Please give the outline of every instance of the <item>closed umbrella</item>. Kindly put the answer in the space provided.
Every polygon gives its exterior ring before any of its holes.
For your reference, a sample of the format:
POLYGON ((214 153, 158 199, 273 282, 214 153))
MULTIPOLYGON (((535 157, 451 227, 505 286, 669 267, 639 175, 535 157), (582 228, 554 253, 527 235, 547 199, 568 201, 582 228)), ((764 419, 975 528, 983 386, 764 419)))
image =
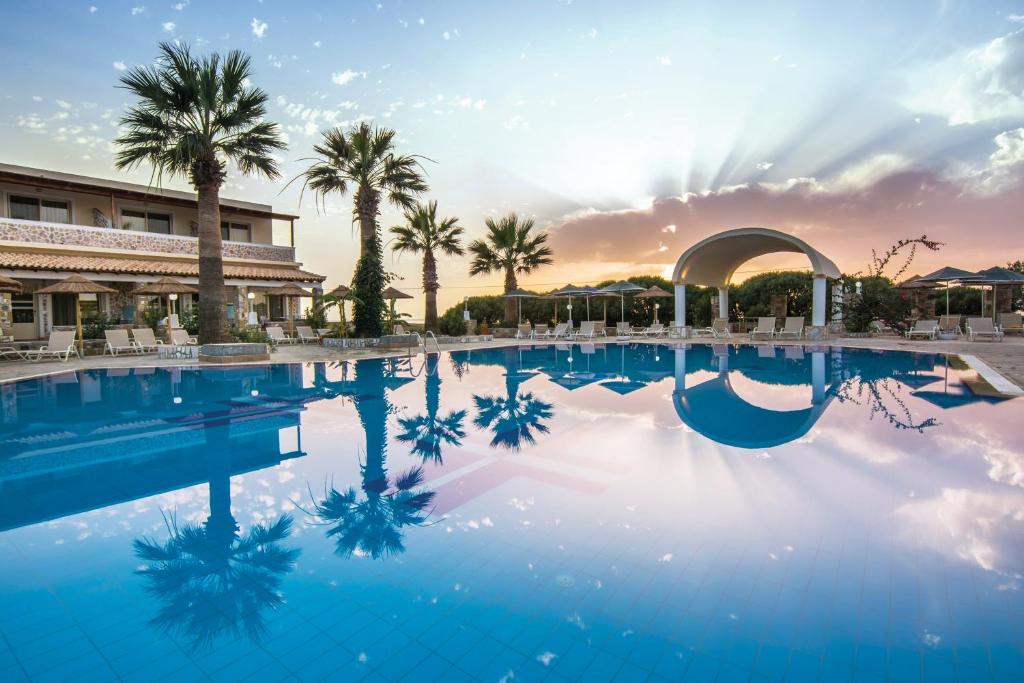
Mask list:
POLYGON ((529 298, 536 298, 537 295, 521 289, 516 289, 503 295, 506 298, 513 298, 518 300, 518 324, 522 325, 522 300, 529 298))
POLYGON ((134 291, 134 295, 162 296, 166 297, 166 302, 168 314, 168 330, 171 326, 173 312, 171 308, 170 295, 175 294, 198 294, 198 289, 170 277, 164 277, 156 281, 143 285, 134 291))
POLYGON ((394 321, 396 319, 395 302, 398 299, 410 299, 414 298, 413 296, 400 291, 393 287, 388 287, 383 293, 383 297, 389 301, 390 305, 391 320, 394 321))
POLYGON ((79 275, 72 275, 50 286, 37 290, 36 294, 74 294, 76 305, 76 338, 80 355, 84 355, 84 345, 82 337, 82 328, 80 294, 115 294, 116 290, 102 285, 87 279, 79 275))
POLYGON ((597 291, 607 294, 615 294, 620 296, 621 306, 621 320, 625 321, 625 315, 624 298, 626 294, 636 294, 644 291, 644 287, 628 281, 620 281, 607 286, 597 291))
MULTIPOLYGON (((636 295, 639 298, 651 299, 672 297, 672 294, 662 289, 655 284, 648 289, 636 295)), ((661 322, 658 319, 658 305, 655 303, 655 323, 661 322)))
MULTIPOLYGON (((279 296, 287 299, 298 299, 312 296, 310 293, 293 283, 288 283, 279 287, 268 289, 264 291, 265 295, 279 296)), ((294 319, 291 313, 290 306, 288 306, 287 317, 290 324, 291 331, 294 336, 295 330, 294 319)))
POLYGON ((946 315, 949 316, 949 286, 951 282, 971 282, 977 279, 978 275, 969 271, 964 270, 947 266, 915 280, 918 283, 924 283, 945 284, 946 292, 946 315))

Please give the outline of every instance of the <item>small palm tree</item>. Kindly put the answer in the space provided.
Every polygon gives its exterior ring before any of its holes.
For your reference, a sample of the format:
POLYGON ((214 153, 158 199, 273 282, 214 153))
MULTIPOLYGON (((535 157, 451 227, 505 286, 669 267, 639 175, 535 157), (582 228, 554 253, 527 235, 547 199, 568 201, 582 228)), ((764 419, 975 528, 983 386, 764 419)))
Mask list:
POLYGON ((385 128, 375 128, 367 121, 348 129, 333 128, 323 132, 321 142, 314 146, 316 161, 304 172, 305 186, 311 188, 320 199, 335 193, 345 197, 352 190, 354 203, 353 215, 359 225, 361 245, 360 256, 353 279, 355 306, 354 320, 357 333, 368 336, 381 336, 384 310, 383 290, 386 284, 382 259, 382 245, 377 221, 383 199, 400 209, 411 210, 415 207, 415 196, 428 189, 417 156, 396 154, 394 147, 396 131, 385 128))
POLYGON ((201 58, 194 57, 186 44, 161 43, 155 65, 130 68, 120 79, 121 85, 140 100, 120 119, 124 132, 114 141, 118 148, 115 164, 120 169, 132 169, 147 161, 158 181, 164 175, 186 177, 197 192, 198 208, 199 286, 199 338, 205 343, 226 341, 226 296, 223 270, 219 191, 225 180, 229 161, 244 175, 257 174, 273 179, 280 175, 274 152, 286 148, 276 123, 265 121, 267 93, 249 85, 251 58, 236 50, 223 57, 215 53, 201 58))
MULTIPOLYGON (((534 223, 533 219, 520 218, 514 212, 496 221, 490 217, 486 221, 488 232, 485 240, 475 240, 468 246, 473 258, 470 269, 471 276, 503 271, 505 276, 504 291, 507 295, 518 287, 516 274, 529 274, 539 267, 553 263, 551 248, 547 244, 547 233, 532 234, 534 223)), ((516 303, 512 298, 505 298, 505 324, 514 324, 516 320, 516 303)))
POLYGON ((450 256, 461 256, 464 252, 461 242, 463 231, 454 217, 446 217, 437 222, 437 201, 431 201, 427 204, 419 204, 414 208, 405 212, 406 225, 399 225, 391 228, 391 232, 395 239, 392 248, 398 255, 405 251, 423 254, 423 288, 425 296, 424 328, 429 331, 438 332, 437 297, 438 284, 436 253, 440 253, 450 256))

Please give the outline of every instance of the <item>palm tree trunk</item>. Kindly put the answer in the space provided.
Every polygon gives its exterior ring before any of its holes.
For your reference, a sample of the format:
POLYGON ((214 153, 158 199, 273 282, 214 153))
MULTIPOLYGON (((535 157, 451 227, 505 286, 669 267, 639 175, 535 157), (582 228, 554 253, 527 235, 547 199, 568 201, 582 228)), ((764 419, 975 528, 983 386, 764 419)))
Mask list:
MULTIPOLYGON (((517 321, 517 303, 515 299, 506 297, 504 311, 504 325, 514 326, 517 321)), ((504 293, 508 294, 518 288, 514 268, 508 266, 505 273, 505 278, 504 293)))
POLYGON ((219 181, 209 181, 197 186, 198 203, 199 299, 198 307, 199 339, 202 343, 218 343, 226 341, 226 303, 219 205, 219 181))
POLYGON ((375 246, 374 242, 377 238, 377 218, 379 211, 379 192, 369 188, 361 187, 356 192, 355 201, 357 217, 359 222, 360 230, 361 249, 360 256, 365 258, 375 246))
POLYGON ((436 298, 438 289, 437 268, 436 260, 432 250, 426 249, 423 260, 423 284, 425 296, 424 329, 428 331, 438 333, 438 319, 436 298))

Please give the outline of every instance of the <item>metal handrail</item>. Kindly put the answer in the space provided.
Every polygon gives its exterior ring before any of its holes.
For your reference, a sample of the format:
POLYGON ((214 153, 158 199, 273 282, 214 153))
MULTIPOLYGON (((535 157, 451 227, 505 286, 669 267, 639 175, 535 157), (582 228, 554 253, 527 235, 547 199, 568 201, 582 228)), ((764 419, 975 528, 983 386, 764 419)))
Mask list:
POLYGON ((420 338, 422 345, 422 350, 425 355, 429 354, 427 343, 428 339, 432 339, 434 344, 435 351, 437 355, 441 356, 441 350, 436 336, 433 331, 427 330, 420 338))

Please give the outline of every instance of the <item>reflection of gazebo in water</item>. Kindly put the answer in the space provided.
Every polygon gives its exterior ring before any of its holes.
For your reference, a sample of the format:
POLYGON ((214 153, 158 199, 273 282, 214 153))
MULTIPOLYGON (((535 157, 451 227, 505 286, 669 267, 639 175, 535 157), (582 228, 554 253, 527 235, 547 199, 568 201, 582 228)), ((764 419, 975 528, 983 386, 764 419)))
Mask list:
POLYGON ((717 375, 693 387, 686 387, 687 354, 708 353, 707 346, 690 351, 684 348, 675 349, 675 389, 673 393, 673 402, 679 418, 694 431, 718 443, 739 448, 757 449, 778 446, 795 440, 806 434, 825 411, 834 394, 827 389, 828 359, 824 351, 812 351, 811 356, 811 377, 812 397, 810 407, 794 410, 773 410, 755 405, 742 398, 735 390, 730 380, 728 356, 720 356, 717 375))

